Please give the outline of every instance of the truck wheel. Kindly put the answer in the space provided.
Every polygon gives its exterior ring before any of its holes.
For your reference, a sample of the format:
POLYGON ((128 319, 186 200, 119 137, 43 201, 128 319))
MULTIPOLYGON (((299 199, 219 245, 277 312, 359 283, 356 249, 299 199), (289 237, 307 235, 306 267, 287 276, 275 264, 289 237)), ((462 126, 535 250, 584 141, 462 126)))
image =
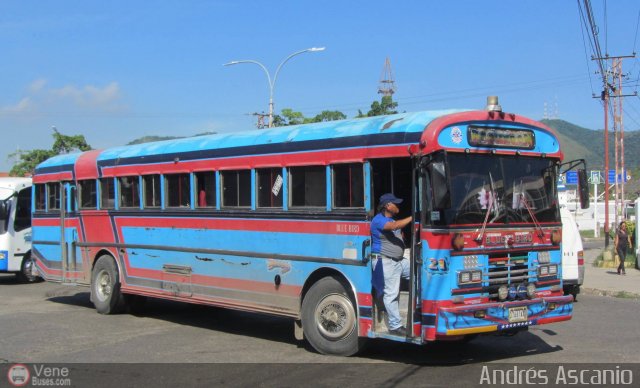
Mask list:
POLYGON ((125 309, 124 297, 120 290, 120 284, 118 271, 114 259, 108 255, 102 255, 97 261, 92 271, 91 290, 91 299, 95 306, 98 313, 103 314, 115 314, 123 312, 125 309))
POLYGON ((348 356, 357 353, 360 347, 357 327, 357 317, 353 302, 342 284, 332 277, 325 277, 313 285, 307 293, 302 304, 302 324, 305 338, 319 353, 326 354, 348 356))
POLYGON ((26 254, 23 258, 20 271, 16 274, 19 281, 26 283, 33 283, 39 281, 41 277, 31 274, 34 266, 34 262, 30 254, 26 254))

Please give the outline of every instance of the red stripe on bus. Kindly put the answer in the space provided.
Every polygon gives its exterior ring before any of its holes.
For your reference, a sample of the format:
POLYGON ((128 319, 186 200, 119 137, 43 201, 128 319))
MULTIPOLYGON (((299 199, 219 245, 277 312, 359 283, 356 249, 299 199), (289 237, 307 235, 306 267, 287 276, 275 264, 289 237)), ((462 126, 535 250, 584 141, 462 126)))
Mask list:
POLYGON ((69 181, 73 179, 73 174, 70 172, 61 172, 57 173, 44 174, 34 175, 32 178, 34 184, 39 183, 53 182, 64 181, 69 181))
POLYGON ((338 162, 342 163, 351 162, 362 162, 366 159, 408 156, 407 145, 400 146, 368 147, 339 150, 333 150, 257 156, 246 157, 242 155, 230 158, 216 158, 193 161, 175 161, 164 163, 131 165, 104 167, 101 174, 105 177, 148 174, 171 173, 185 173, 193 171, 202 171, 257 168, 268 167, 281 167, 316 165, 326 165, 338 162))
POLYGON ((75 166, 76 179, 80 180, 83 179, 90 179, 98 177, 98 170, 96 161, 102 150, 91 150, 80 155, 77 160, 75 166))

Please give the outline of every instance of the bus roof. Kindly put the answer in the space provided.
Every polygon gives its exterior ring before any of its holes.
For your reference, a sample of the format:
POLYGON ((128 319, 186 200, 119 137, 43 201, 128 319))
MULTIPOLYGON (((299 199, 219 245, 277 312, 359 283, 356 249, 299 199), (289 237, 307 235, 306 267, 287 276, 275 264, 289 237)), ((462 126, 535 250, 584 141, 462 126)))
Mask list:
MULTIPOLYGON (((142 157, 154 155, 164 155, 199 150, 233 148, 247 146, 254 146, 328 139, 384 133, 421 133, 430 122, 439 117, 454 113, 469 111, 468 109, 450 109, 445 110, 404 113, 366 118, 357 118, 351 119, 247 131, 215 134, 139 144, 135 145, 115 147, 101 151, 97 158, 97 162, 110 160, 142 157)), ((38 169, 43 169, 65 165, 73 165, 82 153, 74 153, 55 156, 38 165, 38 169)))

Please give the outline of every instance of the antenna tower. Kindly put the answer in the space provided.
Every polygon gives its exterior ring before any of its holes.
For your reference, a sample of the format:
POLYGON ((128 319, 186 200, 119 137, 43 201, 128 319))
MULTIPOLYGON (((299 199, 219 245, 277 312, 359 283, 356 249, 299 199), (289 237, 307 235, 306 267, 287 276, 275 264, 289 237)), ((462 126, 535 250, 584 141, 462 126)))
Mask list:
POLYGON ((378 93, 384 96, 392 96, 395 92, 397 88, 393 77, 391 65, 389 57, 386 58, 380 79, 378 93))
POLYGON ((251 115, 257 118, 257 123, 255 124, 258 129, 263 129, 267 127, 268 127, 268 121, 269 115, 263 112, 261 113, 255 112, 253 113, 249 113, 246 115, 251 115))

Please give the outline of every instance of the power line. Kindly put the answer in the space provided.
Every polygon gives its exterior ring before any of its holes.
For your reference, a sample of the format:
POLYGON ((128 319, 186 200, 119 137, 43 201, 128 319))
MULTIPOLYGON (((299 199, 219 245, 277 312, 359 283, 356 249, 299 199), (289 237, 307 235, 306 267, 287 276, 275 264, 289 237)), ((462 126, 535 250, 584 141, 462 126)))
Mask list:
POLYGON ((634 39, 633 50, 631 51, 635 52, 636 50, 636 45, 638 33, 638 27, 640 24, 640 11, 639 9, 637 23, 636 27, 636 31, 634 39))
POLYGON ((581 27, 580 28, 581 33, 583 42, 583 47, 585 55, 585 60, 587 67, 587 73, 589 77, 589 81, 592 94, 593 95, 595 94, 592 81, 591 72, 589 64, 590 63, 587 51, 587 49, 585 37, 585 32, 584 34, 586 27, 583 23, 584 19, 583 18, 580 2, 580 0, 578 0, 578 8, 580 23, 581 27), (584 29, 583 26, 585 27, 584 29))

